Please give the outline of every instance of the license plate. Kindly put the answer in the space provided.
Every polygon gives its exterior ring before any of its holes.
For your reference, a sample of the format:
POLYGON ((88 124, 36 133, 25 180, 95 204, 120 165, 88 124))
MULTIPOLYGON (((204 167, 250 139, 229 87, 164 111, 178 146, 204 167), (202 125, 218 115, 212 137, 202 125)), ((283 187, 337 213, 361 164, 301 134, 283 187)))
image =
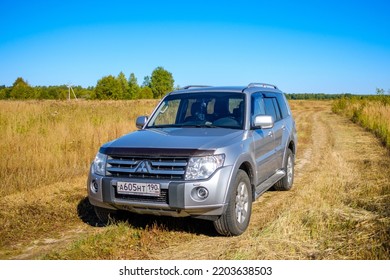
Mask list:
POLYGON ((132 182, 117 182, 117 190, 118 194, 138 195, 151 196, 160 196, 160 184, 156 183, 142 183, 136 182, 138 183, 132 182))

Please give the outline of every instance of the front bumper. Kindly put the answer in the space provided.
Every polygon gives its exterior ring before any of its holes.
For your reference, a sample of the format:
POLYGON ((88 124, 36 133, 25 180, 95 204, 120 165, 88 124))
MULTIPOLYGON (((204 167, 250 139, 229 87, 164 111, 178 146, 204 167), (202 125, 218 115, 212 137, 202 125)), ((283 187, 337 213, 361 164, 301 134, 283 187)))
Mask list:
POLYGON ((149 214, 179 217, 192 216, 218 216, 224 213, 225 208, 227 205, 226 199, 231 179, 232 166, 224 166, 216 171, 211 177, 206 180, 190 181, 160 181, 153 179, 141 179, 115 178, 96 175, 90 172, 87 185, 89 201, 93 205, 105 208, 123 210, 143 214, 149 214), (117 181, 128 181, 142 183, 159 183, 161 188, 161 193, 160 197, 151 197, 130 195, 121 195, 116 192, 117 181), (196 188, 203 187, 208 190, 208 196, 201 200, 196 194, 196 188))

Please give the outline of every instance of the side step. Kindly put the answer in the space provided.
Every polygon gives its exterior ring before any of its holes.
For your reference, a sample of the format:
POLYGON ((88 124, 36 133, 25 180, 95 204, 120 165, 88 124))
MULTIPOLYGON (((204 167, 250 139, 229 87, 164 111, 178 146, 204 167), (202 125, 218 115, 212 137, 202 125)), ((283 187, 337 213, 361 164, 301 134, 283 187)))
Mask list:
POLYGON ((286 172, 283 170, 278 170, 277 172, 265 181, 256 187, 255 199, 256 199, 262 194, 270 188, 277 182, 281 179, 286 175, 286 172))

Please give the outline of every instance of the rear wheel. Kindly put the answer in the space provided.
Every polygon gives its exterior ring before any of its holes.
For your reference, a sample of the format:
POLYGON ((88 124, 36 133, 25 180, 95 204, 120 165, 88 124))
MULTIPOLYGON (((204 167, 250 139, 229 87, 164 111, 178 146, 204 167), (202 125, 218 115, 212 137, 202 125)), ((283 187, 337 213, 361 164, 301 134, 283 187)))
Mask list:
POLYGON ((228 206, 225 213, 218 218, 214 223, 215 228, 219 234, 227 236, 237 236, 242 234, 248 227, 251 215, 252 205, 252 197, 251 186, 249 178, 247 174, 243 170, 239 170, 237 174, 233 191, 231 193, 229 201, 228 206))
POLYGON ((94 206, 94 210, 96 215, 103 224, 106 225, 115 221, 115 217, 116 211, 114 210, 109 209, 96 206, 94 206))
POLYGON ((274 185, 274 188, 279 191, 286 191, 291 189, 293 184, 294 178, 294 156, 291 150, 289 149, 288 148, 287 153, 285 159, 284 166, 284 170, 286 174, 283 178, 274 185))

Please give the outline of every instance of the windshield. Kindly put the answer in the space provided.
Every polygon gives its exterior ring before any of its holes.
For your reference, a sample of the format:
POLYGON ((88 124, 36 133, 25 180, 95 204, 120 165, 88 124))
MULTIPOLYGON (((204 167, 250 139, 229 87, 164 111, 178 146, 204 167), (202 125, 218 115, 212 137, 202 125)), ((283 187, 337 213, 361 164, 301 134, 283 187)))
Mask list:
POLYGON ((237 93, 212 92, 214 93, 193 93, 173 95, 167 96, 160 104, 147 126, 149 128, 178 127, 218 127, 238 129, 242 129, 244 121, 244 111, 245 109, 244 94, 237 93))

